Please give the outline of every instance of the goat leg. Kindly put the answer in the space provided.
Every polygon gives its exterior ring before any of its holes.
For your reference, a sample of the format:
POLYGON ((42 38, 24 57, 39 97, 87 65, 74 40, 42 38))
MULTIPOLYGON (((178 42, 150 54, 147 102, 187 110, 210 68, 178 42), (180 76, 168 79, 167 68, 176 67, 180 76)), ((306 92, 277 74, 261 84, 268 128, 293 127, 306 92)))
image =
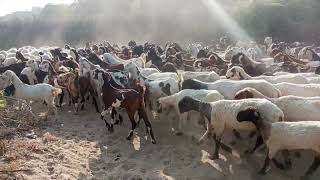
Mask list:
POLYGON ((103 121, 105 122, 106 128, 108 128, 109 131, 112 131, 113 128, 111 126, 105 119, 104 117, 106 114, 107 110, 105 109, 101 114, 101 116, 100 116, 103 121), (112 128, 112 129, 111 130, 111 128, 112 128))
POLYGON ((212 156, 210 156, 211 161, 212 160, 219 159, 219 155, 220 143, 220 139, 217 138, 215 134, 213 135, 213 139, 215 142, 215 150, 212 156))
POLYGON ((251 150, 247 150, 246 149, 245 154, 253 154, 256 150, 257 149, 263 144, 263 140, 262 136, 258 136, 256 142, 256 143, 253 149, 251 150))
POLYGON ((136 127, 136 123, 134 117, 134 113, 129 113, 128 111, 128 115, 131 123, 131 130, 130 130, 128 135, 126 139, 129 140, 130 140, 133 135, 134 131, 136 127))
POLYGON ((292 165, 289 152, 288 150, 283 150, 282 153, 283 156, 285 161, 285 169, 287 170, 291 169, 292 165))
POLYGON ((84 110, 84 104, 85 100, 84 96, 81 96, 80 107, 81 105, 81 110, 84 110))
POLYGON ((68 89, 69 99, 69 106, 71 106, 72 102, 72 97, 70 92, 69 91, 68 89))
POLYGON ((101 112, 99 110, 99 109, 96 98, 94 97, 94 93, 90 93, 92 98, 93 103, 95 107, 97 113, 101 112))
POLYGON ((263 175, 266 174, 266 173, 270 167, 270 160, 269 155, 269 151, 268 149, 266 156, 263 167, 262 168, 259 172, 259 174, 263 175))
POLYGON ((147 133, 150 135, 152 144, 156 144, 156 140, 155 140, 151 124, 147 117, 147 115, 145 109, 140 110, 138 111, 140 118, 141 116, 144 121, 145 125, 147 129, 147 133))
POLYGON ((62 105, 63 100, 64 96, 64 90, 61 91, 63 92, 61 92, 58 106, 61 107, 62 105))
POLYGON ((236 138, 238 139, 242 139, 240 134, 237 130, 233 129, 233 133, 236 138))
POLYGON ((179 123, 178 126, 178 131, 174 134, 178 136, 184 135, 183 134, 182 130, 183 128, 183 124, 186 119, 187 119, 188 113, 183 113, 179 116, 178 123, 179 123))
POLYGON ((316 155, 313 162, 310 167, 309 167, 307 171, 303 177, 300 179, 309 179, 317 168, 319 167, 320 163, 320 155, 316 155))

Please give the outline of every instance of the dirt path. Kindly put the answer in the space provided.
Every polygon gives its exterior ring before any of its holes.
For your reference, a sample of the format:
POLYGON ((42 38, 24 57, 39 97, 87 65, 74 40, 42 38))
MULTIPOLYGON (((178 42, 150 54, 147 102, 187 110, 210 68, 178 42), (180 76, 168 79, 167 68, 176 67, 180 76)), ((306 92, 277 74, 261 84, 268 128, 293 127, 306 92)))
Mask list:
MULTIPOLYGON (((196 126, 192 120, 186 124, 186 134, 180 137, 172 135, 169 131, 169 118, 160 118, 164 120, 152 122, 158 144, 154 145, 146 138, 144 123, 140 124, 132 141, 127 141, 125 138, 129 129, 129 122, 125 119, 122 126, 116 126, 113 134, 108 133, 103 121, 101 121, 99 115, 94 113, 94 109, 89 108, 77 115, 73 115, 71 107, 65 106, 60 110, 57 121, 49 120, 42 122, 39 128, 35 130, 36 138, 17 137, 10 142, 10 147, 5 157, 10 159, 10 163, 17 168, 28 169, 32 171, 18 172, 7 175, 1 174, 0 178, 35 179, 104 179, 195 179, 199 180, 210 179, 241 179, 245 180, 264 179, 280 180, 285 179, 295 179, 305 171, 312 161, 310 153, 293 162, 293 169, 287 172, 281 171, 273 167, 267 175, 262 177, 256 175, 262 164, 265 155, 264 151, 239 159, 221 150, 220 159, 213 161, 207 158, 214 146, 209 140, 200 146, 196 144, 194 139, 198 138, 203 131, 202 127, 196 126)), ((248 146, 246 141, 242 141, 234 148, 242 152, 248 146)), ((319 169, 314 178, 320 177, 319 169)), ((9 163, 2 159, 1 163, 9 163)), ((227 134, 226 139, 230 139, 227 134)))

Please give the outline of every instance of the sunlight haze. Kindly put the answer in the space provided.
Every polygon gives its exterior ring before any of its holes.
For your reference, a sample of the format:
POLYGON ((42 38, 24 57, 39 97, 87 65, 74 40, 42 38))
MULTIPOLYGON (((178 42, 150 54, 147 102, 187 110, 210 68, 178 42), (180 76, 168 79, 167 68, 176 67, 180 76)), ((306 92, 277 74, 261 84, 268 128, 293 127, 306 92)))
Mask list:
POLYGON ((43 7, 47 4, 49 3, 56 4, 69 4, 75 1, 73 0, 0 0, 1 3, 0 8, 0 16, 6 15, 17 11, 29 11, 33 8, 31 7, 43 7))

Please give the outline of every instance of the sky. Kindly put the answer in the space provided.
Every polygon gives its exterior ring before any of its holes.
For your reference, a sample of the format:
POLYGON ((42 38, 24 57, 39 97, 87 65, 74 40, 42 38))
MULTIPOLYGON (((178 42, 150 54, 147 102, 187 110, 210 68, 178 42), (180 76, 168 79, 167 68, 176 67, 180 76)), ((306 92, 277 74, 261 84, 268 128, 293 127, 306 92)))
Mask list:
POLYGON ((69 4, 75 1, 76 0, 0 0, 0 16, 6 15, 17 11, 29 11, 33 8, 31 7, 43 7, 47 4, 49 3, 56 4, 69 4))

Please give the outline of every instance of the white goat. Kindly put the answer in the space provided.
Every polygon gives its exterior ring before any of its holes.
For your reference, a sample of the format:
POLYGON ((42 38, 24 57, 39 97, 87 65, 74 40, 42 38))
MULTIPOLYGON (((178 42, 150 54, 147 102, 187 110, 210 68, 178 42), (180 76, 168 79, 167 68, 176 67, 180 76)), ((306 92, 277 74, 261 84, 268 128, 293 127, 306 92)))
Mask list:
POLYGON ((12 84, 14 88, 13 96, 20 99, 37 101, 35 100, 41 100, 46 102, 48 106, 48 112, 52 109, 55 115, 57 112, 54 102, 55 97, 59 95, 62 91, 61 89, 57 88, 54 87, 48 84, 40 83, 42 84, 30 85, 24 84, 16 75, 13 71, 9 70, 6 70, 0 77, 0 79, 4 82, 6 87, 12 84))

